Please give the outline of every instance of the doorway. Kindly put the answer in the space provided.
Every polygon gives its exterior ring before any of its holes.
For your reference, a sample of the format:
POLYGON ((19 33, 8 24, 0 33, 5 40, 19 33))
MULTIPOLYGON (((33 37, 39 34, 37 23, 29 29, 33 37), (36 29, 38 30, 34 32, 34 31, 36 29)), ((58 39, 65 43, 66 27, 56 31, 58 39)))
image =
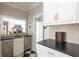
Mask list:
POLYGON ((43 24, 42 17, 39 17, 36 21, 36 42, 42 41, 43 39, 43 24))
POLYGON ((33 18, 33 28, 32 33, 33 31, 32 44, 32 51, 35 51, 36 53, 37 42, 43 40, 43 14, 42 13, 35 15, 33 18))
POLYGON ((36 38, 36 52, 38 57, 39 47, 38 42, 43 41, 44 36, 43 35, 43 16, 39 16, 41 17, 36 18, 35 24, 36 22, 35 26, 36 24, 35 31, 36 29, 35 33, 36 31, 36 36, 35 34, 36 38))

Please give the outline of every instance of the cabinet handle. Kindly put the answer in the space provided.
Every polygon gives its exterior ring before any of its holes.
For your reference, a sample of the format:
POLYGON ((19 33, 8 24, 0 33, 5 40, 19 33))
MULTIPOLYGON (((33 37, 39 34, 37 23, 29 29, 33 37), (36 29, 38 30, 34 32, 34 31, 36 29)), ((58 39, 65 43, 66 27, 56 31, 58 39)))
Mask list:
POLYGON ((58 20, 58 14, 55 14, 54 16, 54 20, 58 20))

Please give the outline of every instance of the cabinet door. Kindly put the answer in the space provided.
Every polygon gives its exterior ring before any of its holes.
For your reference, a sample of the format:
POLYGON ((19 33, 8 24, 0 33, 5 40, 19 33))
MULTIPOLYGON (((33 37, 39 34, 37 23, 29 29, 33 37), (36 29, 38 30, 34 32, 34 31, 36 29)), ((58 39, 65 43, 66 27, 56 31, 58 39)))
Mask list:
POLYGON ((24 50, 31 49, 31 43, 32 37, 25 37, 24 42, 24 50))
POLYGON ((61 3, 57 3, 57 21, 70 21, 77 20, 77 3, 75 2, 59 2, 61 3))
POLYGON ((16 38, 18 39, 14 39, 14 56, 23 56, 24 48, 24 38, 16 38))
POLYGON ((56 3, 52 3, 46 2, 44 4, 44 25, 46 25, 53 24, 54 18, 57 13, 56 12, 56 3))
POLYGON ((2 57, 12 57, 13 55, 13 39, 9 39, 11 40, 6 40, 2 41, 2 57))

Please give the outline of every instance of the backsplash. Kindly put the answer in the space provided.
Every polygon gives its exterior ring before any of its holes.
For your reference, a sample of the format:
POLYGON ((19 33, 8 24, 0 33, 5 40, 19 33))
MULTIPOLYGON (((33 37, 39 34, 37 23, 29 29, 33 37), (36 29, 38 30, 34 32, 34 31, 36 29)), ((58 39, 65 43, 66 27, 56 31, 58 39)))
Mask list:
POLYGON ((66 40, 67 42, 71 42, 74 43, 79 44, 79 24, 74 24, 70 25, 63 25, 51 26, 49 28, 49 37, 50 39, 54 39, 55 41, 55 32, 66 32, 66 40))

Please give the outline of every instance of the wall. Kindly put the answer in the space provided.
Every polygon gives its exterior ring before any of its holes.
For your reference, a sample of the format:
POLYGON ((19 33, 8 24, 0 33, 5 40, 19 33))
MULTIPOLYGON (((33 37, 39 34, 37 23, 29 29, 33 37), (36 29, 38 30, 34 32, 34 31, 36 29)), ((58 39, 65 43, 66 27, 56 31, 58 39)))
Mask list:
POLYGON ((21 18, 26 19, 27 17, 27 16, 26 12, 20 10, 9 6, 7 5, 1 4, 0 2, 0 14, 10 16, 18 18, 21 18))
POLYGON ((39 4, 31 10, 28 12, 28 30, 28 34, 33 34, 32 45, 32 50, 35 51, 36 51, 36 46, 35 42, 36 44, 35 33, 35 23, 34 16, 39 15, 37 14, 43 13, 43 3, 42 2, 39 4), (31 27, 30 29, 29 27, 30 25, 31 27))
POLYGON ((72 25, 66 25, 54 26, 55 27, 51 26, 49 30, 50 35, 49 33, 50 38, 49 36, 50 39, 54 39, 55 41, 55 32, 58 32, 56 31, 61 32, 66 32, 66 40, 67 42, 71 42, 74 43, 79 44, 79 24, 74 24, 72 25))
POLYGON ((27 18, 28 17, 28 34, 32 34, 33 25, 32 27, 33 23, 33 17, 38 14, 43 13, 43 3, 38 4, 36 7, 35 7, 32 9, 26 14, 28 14, 27 18), (31 27, 30 29, 29 27, 30 25, 31 27))

